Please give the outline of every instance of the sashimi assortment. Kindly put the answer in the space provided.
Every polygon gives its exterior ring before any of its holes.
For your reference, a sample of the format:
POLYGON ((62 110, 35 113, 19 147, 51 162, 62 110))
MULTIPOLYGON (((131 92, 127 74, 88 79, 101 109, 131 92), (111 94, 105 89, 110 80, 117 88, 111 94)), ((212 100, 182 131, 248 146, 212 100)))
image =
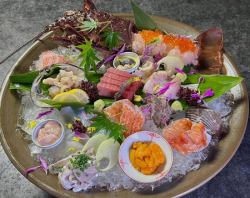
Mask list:
POLYGON ((223 31, 218 28, 213 28, 203 32, 197 37, 190 35, 180 35, 168 33, 158 27, 156 23, 131 0, 135 18, 135 23, 131 21, 97 9, 91 0, 84 0, 83 11, 67 11, 64 15, 44 29, 43 33, 52 31, 51 39, 57 44, 57 48, 43 51, 30 67, 30 72, 19 74, 13 74, 10 78, 10 89, 17 90, 21 97, 20 122, 17 127, 30 141, 29 148, 34 161, 34 167, 27 167, 26 176, 37 170, 48 172, 57 176, 62 188, 76 192, 129 190, 134 191, 154 190, 158 186, 167 185, 176 179, 198 169, 201 163, 207 159, 209 153, 218 145, 223 132, 228 131, 228 125, 232 108, 233 94, 229 91, 243 81, 241 77, 233 76, 228 76, 223 64, 223 31), (146 19, 151 23, 143 23, 146 19))

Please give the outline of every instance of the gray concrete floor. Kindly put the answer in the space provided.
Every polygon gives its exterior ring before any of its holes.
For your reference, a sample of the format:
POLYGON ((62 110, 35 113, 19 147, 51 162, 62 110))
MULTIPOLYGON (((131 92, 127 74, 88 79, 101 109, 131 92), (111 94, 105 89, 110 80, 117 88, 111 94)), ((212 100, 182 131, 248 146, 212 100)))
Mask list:
MULTIPOLYGON (((165 16, 194 26, 197 28, 204 30, 209 27, 216 26, 223 28, 225 35, 225 48, 235 59, 249 87, 250 87, 250 52, 249 48, 250 44, 250 5, 249 0, 168 0, 136 0, 145 10, 152 14, 156 15, 165 16)), ((62 1, 56 0, 45 0, 41 1, 35 0, 0 0, 0 60, 37 33, 41 31, 44 26, 52 21, 66 10, 74 8, 81 8, 82 0, 66 0, 62 1)), ((250 197, 250 145, 249 141, 250 137, 250 126, 248 126, 245 137, 239 149, 236 154, 227 166, 212 180, 197 190, 186 196, 187 197, 250 197)), ((39 189, 22 176, 9 161, 0 144, 0 198, 24 198, 29 197, 40 198, 51 197, 47 193, 39 189)), ((126 12, 130 11, 130 7, 126 0, 95 0, 98 7, 108 11, 117 12, 126 12)), ((25 50, 24 49, 0 66, 0 86, 11 67, 18 58, 25 50)))

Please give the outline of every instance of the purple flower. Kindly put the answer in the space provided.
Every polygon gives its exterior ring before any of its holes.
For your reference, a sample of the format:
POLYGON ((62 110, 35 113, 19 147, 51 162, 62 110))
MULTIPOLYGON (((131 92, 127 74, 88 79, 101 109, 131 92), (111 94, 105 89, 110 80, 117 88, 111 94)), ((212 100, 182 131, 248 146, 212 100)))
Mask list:
POLYGON ((176 83, 174 82, 168 82, 164 85, 165 86, 161 88, 157 94, 157 95, 161 95, 165 93, 170 87, 172 85, 176 83))
POLYGON ((190 96, 194 99, 197 99, 197 102, 200 103, 201 103, 204 98, 210 97, 214 96, 214 91, 210 88, 208 89, 201 95, 200 95, 197 93, 190 94, 192 95, 190 96))
POLYGON ((214 91, 210 88, 208 89, 202 94, 201 99, 204 99, 205 98, 214 96, 214 91))

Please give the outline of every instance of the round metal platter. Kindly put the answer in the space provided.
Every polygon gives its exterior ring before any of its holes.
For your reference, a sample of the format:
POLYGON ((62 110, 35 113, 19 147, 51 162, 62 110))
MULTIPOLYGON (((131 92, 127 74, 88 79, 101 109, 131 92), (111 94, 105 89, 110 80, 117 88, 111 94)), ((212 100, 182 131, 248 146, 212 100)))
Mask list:
MULTIPOLYGON (((244 135, 247 123, 249 107, 248 96, 245 83, 244 82, 232 89, 232 92, 235 97, 235 107, 232 114, 230 125, 230 130, 227 136, 220 141, 218 149, 211 160, 204 162, 198 170, 188 173, 186 176, 170 185, 163 186, 157 191, 147 195, 147 197, 178 197, 186 194, 196 189, 207 182, 222 170, 233 156, 238 148, 244 135)), ((1 128, 0 135, 1 142, 4 149, 9 158, 16 168, 23 174, 25 169, 34 165, 34 162, 31 156, 28 148, 28 144, 21 136, 21 134, 16 132, 16 125, 18 117, 18 111, 20 107, 20 101, 16 93, 9 90, 9 76, 15 72, 21 73, 27 71, 32 62, 37 59, 40 53, 46 50, 55 48, 58 46, 50 40, 50 34, 47 34, 42 37, 43 42, 36 42, 23 54, 12 68, 3 84, 0 95, 0 124, 1 128)), ((128 191, 111 192, 75 193, 71 191, 64 190, 59 184, 57 176, 51 175, 46 175, 41 170, 33 173, 29 174, 28 179, 40 188, 57 197, 100 197, 105 198, 118 197, 140 197, 146 194, 136 193, 128 191)), ((154 19, 162 29, 170 33, 189 35, 196 37, 199 33, 199 31, 192 27, 163 17, 153 17, 154 19)), ((229 56, 225 52, 224 57, 224 63, 228 75, 238 76, 239 72, 236 65, 229 56)), ((132 14, 121 13, 116 15, 133 20, 132 14)))

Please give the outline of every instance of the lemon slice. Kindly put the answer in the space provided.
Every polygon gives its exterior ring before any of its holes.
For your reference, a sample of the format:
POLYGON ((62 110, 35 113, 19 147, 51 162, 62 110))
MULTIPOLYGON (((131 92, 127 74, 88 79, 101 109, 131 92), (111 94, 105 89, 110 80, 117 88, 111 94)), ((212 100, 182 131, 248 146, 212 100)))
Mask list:
POLYGON ((86 92, 80 89, 72 89, 72 90, 65 92, 59 94, 55 96, 52 100, 55 102, 68 104, 73 103, 84 104, 82 105, 89 103, 89 97, 86 92))

